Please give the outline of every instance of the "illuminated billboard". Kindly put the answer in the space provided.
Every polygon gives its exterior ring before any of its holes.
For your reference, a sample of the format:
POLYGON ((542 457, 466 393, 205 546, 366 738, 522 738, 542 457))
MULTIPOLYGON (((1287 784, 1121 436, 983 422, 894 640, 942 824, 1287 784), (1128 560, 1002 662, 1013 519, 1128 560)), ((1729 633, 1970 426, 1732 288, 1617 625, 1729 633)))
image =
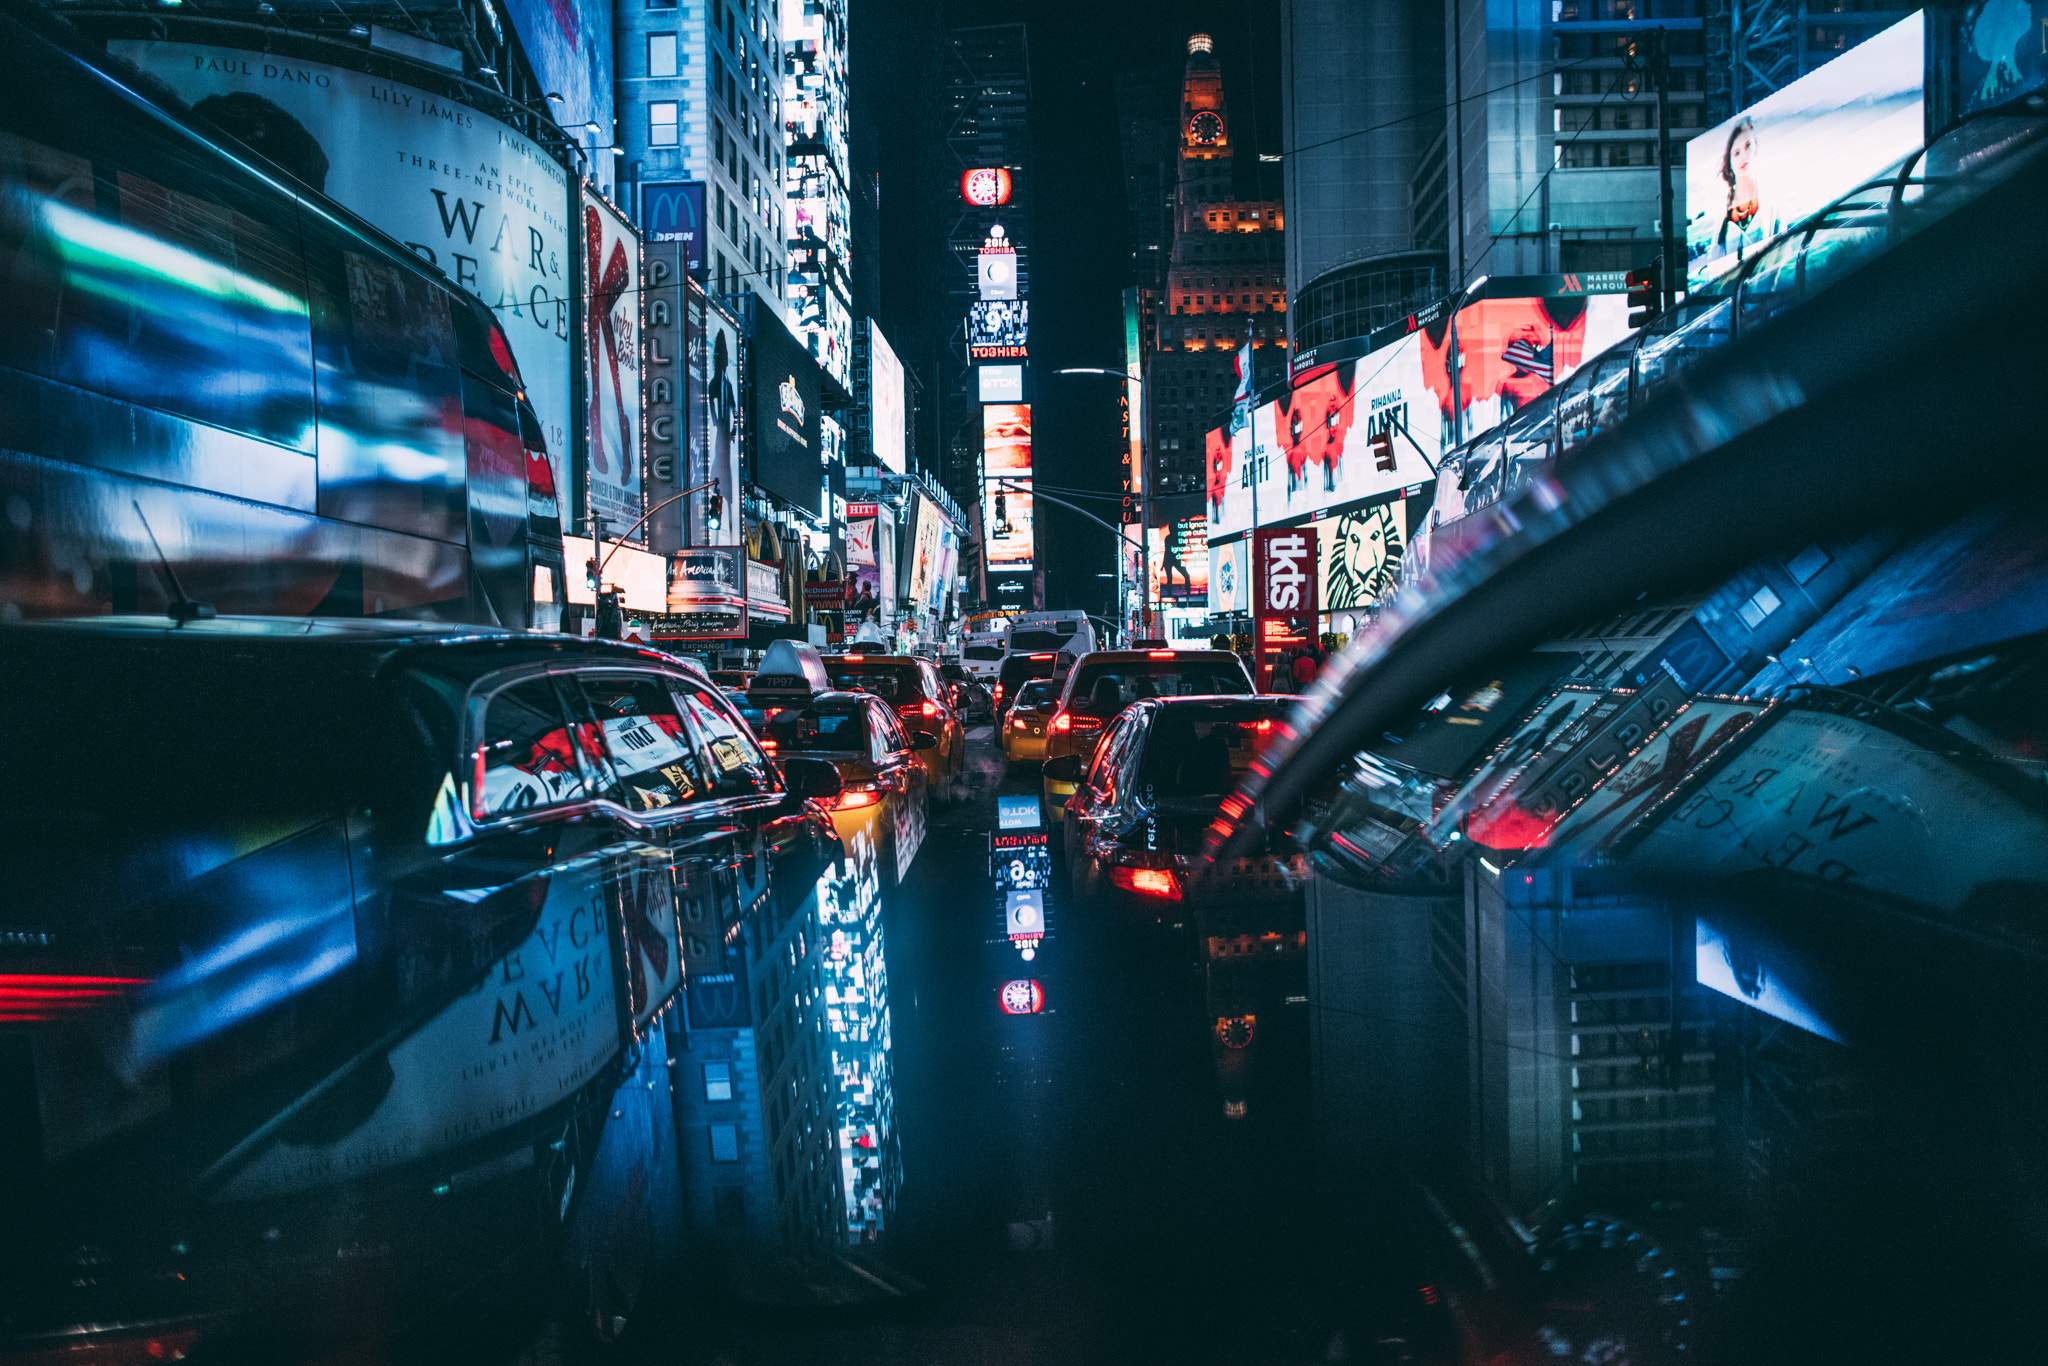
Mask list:
POLYGON ((1324 612, 1370 612, 1390 599, 1400 584, 1402 560, 1407 541, 1407 500, 1397 497, 1314 523, 1319 545, 1320 598, 1324 612))
POLYGON ((994 207, 1009 203, 1013 190, 1013 180, 1010 170, 1002 167, 987 168, 971 168, 963 172, 960 183, 961 196, 965 203, 978 207, 994 207))
POLYGON ((1208 608, 1212 614, 1246 614, 1250 608, 1249 583, 1249 540, 1244 537, 1231 542, 1208 546, 1209 570, 1208 608))
POLYGON ((581 197, 588 306, 584 313, 586 384, 588 399, 588 488, 591 513, 608 520, 607 532, 638 542, 645 541, 642 470, 639 317, 641 309, 640 244, 636 229, 609 204, 586 189, 581 197))
POLYGON ((1205 518, 1186 518, 1167 526, 1148 528, 1151 594, 1154 601, 1178 600, 1207 602, 1210 595, 1210 559, 1207 541, 1207 523, 1205 518))
POLYGON ((749 409, 753 439, 754 482, 813 515, 820 511, 824 474, 820 442, 820 374, 818 363, 769 307, 752 297, 745 300, 753 323, 747 351, 751 394, 749 409))
POLYGON ((978 300, 971 305, 967 325, 970 358, 975 361, 1025 359, 1028 336, 1028 302, 1017 300, 978 300))
POLYGON ((984 469, 983 558, 989 569, 1029 569, 1034 562, 1034 529, 1031 485, 1031 409, 1023 404, 987 404, 983 410, 984 469))
MULTIPOLYGON (((1686 143, 1687 283, 1695 287, 1735 267, 1778 234, 1865 182, 1882 174, 1923 145, 1924 14, 1919 11, 1686 143)), ((2025 6, 2014 3, 2024 22, 2025 6)))
POLYGON ((904 370, 901 363, 879 328, 869 319, 869 397, 871 449, 877 463, 898 475, 905 472, 906 415, 904 370))
POLYGON ((1024 401, 1023 386, 1023 366, 1019 364, 980 365, 977 372, 979 401, 985 403, 1020 403, 1024 401))
POLYGON ((909 521, 910 536, 905 546, 904 593, 916 608, 933 607, 936 594, 935 583, 941 576, 943 555, 943 518, 933 501, 920 492, 913 492, 909 521))

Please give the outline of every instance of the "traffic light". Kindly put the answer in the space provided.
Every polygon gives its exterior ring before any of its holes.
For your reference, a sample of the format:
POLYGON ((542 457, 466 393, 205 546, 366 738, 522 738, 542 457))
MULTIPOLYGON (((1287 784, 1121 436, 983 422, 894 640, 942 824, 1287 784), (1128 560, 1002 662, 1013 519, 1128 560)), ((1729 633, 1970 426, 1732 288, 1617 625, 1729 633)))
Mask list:
POLYGON ((1662 257, 1649 265, 1629 272, 1626 277, 1627 299, 1631 311, 1627 324, 1632 328, 1639 328, 1647 323, 1662 309, 1662 257))
POLYGON ((599 567, 597 559, 593 557, 586 561, 586 581, 588 589, 595 593, 599 586, 599 567))
POLYGON ((722 493, 714 488, 708 496, 706 511, 706 525, 708 530, 714 532, 719 530, 722 522, 723 504, 722 493))
POLYGON ((1397 463, 1393 445, 1393 430, 1387 427, 1371 436, 1370 448, 1373 456, 1375 470, 1381 472, 1390 472, 1396 470, 1397 463))

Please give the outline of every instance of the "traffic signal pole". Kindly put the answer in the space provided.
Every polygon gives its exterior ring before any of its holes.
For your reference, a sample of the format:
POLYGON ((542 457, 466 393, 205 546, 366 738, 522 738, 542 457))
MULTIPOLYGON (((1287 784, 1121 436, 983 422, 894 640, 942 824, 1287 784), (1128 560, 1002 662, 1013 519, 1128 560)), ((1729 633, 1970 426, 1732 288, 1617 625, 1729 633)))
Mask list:
POLYGON ((1676 281, 1682 265, 1676 244, 1672 179, 1669 93, 1671 69, 1667 31, 1661 27, 1653 30, 1648 72, 1657 93, 1661 246, 1662 257, 1660 312, 1668 311, 1675 303, 1678 289, 1676 281))

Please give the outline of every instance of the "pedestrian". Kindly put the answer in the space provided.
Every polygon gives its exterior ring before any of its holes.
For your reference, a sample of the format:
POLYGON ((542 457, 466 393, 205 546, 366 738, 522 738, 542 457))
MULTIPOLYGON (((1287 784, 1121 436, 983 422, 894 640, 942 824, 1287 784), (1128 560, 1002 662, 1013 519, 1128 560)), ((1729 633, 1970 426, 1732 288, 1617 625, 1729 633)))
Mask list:
POLYGON ((1314 651, 1305 648, 1296 659, 1293 665, 1294 691, 1305 692, 1314 681, 1319 671, 1319 662, 1314 651))

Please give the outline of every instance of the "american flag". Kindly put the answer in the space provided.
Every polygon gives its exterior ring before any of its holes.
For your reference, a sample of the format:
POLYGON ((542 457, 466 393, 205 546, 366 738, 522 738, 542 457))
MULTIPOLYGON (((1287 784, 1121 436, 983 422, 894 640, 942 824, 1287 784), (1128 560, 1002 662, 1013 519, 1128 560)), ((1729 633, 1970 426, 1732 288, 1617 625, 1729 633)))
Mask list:
POLYGON ((1538 347, 1527 337, 1516 337, 1508 342, 1503 353, 1503 359, 1510 365, 1535 377, 1548 381, 1554 381, 1553 358, 1553 345, 1538 347))

